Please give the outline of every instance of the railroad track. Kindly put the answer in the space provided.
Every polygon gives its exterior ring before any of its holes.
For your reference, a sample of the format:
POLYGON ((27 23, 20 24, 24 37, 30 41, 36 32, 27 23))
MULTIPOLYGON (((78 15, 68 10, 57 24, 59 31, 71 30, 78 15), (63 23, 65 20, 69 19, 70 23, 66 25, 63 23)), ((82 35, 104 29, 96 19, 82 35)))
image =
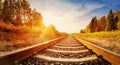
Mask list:
POLYGON ((49 47, 41 51, 40 51, 34 55, 18 63, 18 64, 25 65, 111 65, 111 64, 101 57, 99 56, 90 49, 86 47, 86 46, 79 42, 75 39, 72 37, 70 36, 65 39, 52 46, 49 47))
MULTIPOLYGON (((26 52, 24 49, 23 51, 16 54, 12 54, 7 57, 8 59, 9 57, 13 58, 14 55, 15 59, 12 59, 14 63, 16 64, 14 65, 119 65, 114 63, 115 62, 111 63, 111 61, 106 61, 108 60, 104 59, 104 55, 103 57, 99 54, 97 53, 96 55, 96 51, 92 50, 91 46, 90 48, 89 46, 91 45, 86 45, 84 41, 84 44, 82 40, 82 43, 80 42, 81 40, 78 39, 71 36, 69 36, 65 38, 60 38, 48 43, 47 44, 42 46, 40 45, 38 45, 38 48, 36 48, 36 45, 33 49, 33 46, 32 49, 31 48, 26 50, 26 52), (32 53, 31 54, 25 55, 23 55, 28 52, 27 51, 31 51, 28 53, 32 53), (29 50, 32 50, 35 49, 36 49, 38 50, 37 51, 35 50, 34 52, 29 50), (21 60, 21 57, 24 56, 25 56, 23 60, 23 57, 21 60), (19 59, 19 60, 17 59, 18 57, 19 59), (24 52, 24 54, 22 53, 24 52), (20 55, 22 54, 22 56, 20 55), (41 48, 43 49, 40 49, 41 48)), ((118 62, 119 60, 120 59, 115 60, 118 62)), ((109 53, 108 54, 109 56, 109 53)))

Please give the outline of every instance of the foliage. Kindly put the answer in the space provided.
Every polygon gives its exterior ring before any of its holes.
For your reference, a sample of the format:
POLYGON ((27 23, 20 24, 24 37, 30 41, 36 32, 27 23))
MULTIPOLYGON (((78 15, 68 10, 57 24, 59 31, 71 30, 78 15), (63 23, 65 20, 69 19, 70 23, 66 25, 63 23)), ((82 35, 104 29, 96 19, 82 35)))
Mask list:
POLYGON ((1 19, 2 11, 2 6, 3 8, 2 3, 3 5, 2 1, 3 0, 0 0, 0 17, 1 19))
MULTIPOLYGON (((43 19, 41 14, 37 12, 36 12, 35 8, 34 10, 31 9, 28 1, 26 0, 4 0, 3 3, 4 4, 0 4, 0 5, 4 7, 0 10, 2 10, 2 18, 0 20, 0 30, 10 32, 21 33, 28 32, 28 34, 32 32, 36 33, 40 33, 40 34, 45 30, 47 31, 44 33, 47 33, 46 36, 48 35, 48 37, 50 33, 51 34, 56 37, 61 35, 60 34, 59 32, 58 34, 58 32, 53 25, 52 25, 47 28, 45 26, 43 23, 43 19)), ((1 0, 0 1, 1 2, 1 0)))
POLYGON ((111 30, 110 26, 106 26, 105 29, 105 31, 111 31, 111 30))
POLYGON ((60 37, 61 35, 62 34, 58 31, 57 30, 54 25, 49 25, 42 33, 44 38, 50 39, 53 38, 60 37))
POLYGON ((120 11, 116 11, 114 14, 111 9, 109 13, 107 16, 103 16, 97 19, 98 18, 94 17, 92 18, 90 23, 86 26, 85 31, 85 32, 89 33, 87 32, 92 32, 105 31, 110 31, 119 29, 119 22, 117 21, 120 21, 120 11))
POLYGON ((97 27, 97 17, 93 17, 90 23, 90 32, 95 32, 95 28, 97 27))
POLYGON ((39 43, 55 38, 62 36, 67 35, 66 33, 62 33, 62 34, 58 31, 57 30, 55 27, 56 26, 51 25, 47 27, 44 25, 42 15, 35 10, 33 10, 31 9, 29 4, 27 0, 4 0, 2 4, 1 5, 1 0, 0 1, 0 41, 1 43, 0 47, 0 51, 9 51, 24 47, 39 43))
POLYGON ((95 30, 97 26, 97 17, 93 17, 91 21, 88 25, 85 30, 85 32, 95 32, 95 30))
POLYGON ((105 16, 100 17, 97 21, 97 31, 104 31, 105 28, 107 24, 107 21, 105 16))
POLYGON ((117 28, 117 23, 118 17, 116 15, 115 19, 112 11, 111 9, 107 17, 108 21, 108 26, 110 29, 111 30, 116 30, 117 28))
POLYGON ((4 0, 3 4, 0 4, 0 7, 2 6, 2 8, 0 8, 1 9, 0 11, 1 13, 0 17, 1 15, 1 19, 3 19, 3 22, 8 23, 10 23, 16 26, 20 26, 25 25, 32 27, 33 26, 39 26, 40 22, 42 27, 43 26, 42 23, 43 25, 42 21, 42 17, 40 13, 36 12, 36 10, 32 10, 30 7, 29 2, 26 0, 4 0))
POLYGON ((24 33, 28 33, 32 30, 28 27, 26 26, 19 26, 17 27, 10 23, 7 24, 3 22, 0 22, 0 30, 6 32, 15 33, 20 34, 24 33))
POLYGON ((120 20, 117 24, 117 27, 120 31, 120 20))
POLYGON ((85 29, 84 31, 86 32, 90 32, 90 27, 89 29, 90 25, 91 24, 88 24, 85 29))
POLYGON ((80 33, 84 33, 84 30, 82 29, 81 28, 80 33))

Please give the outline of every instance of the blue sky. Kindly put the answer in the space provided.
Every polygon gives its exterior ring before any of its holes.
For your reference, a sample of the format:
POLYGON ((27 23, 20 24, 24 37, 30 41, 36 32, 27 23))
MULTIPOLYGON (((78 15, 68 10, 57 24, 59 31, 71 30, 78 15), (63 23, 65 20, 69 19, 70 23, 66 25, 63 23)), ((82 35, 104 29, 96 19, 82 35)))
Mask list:
POLYGON ((86 25, 90 22, 91 18, 95 16, 100 17, 100 16, 108 14, 110 9, 114 10, 112 11, 120 10, 120 0, 28 0, 32 8, 34 8, 39 12, 40 12, 43 17, 44 22, 46 25, 50 25, 51 24, 55 25, 58 30, 62 32, 66 32, 71 33, 78 32, 81 30, 79 29, 84 29, 86 25))

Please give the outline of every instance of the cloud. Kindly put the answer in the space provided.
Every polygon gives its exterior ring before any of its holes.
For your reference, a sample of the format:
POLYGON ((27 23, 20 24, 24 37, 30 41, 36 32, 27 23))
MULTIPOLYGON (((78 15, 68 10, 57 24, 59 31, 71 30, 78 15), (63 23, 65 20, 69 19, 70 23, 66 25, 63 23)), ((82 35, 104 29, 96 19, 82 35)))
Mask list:
MULTIPOLYGON (((95 10, 99 12, 98 10, 101 8, 108 7, 107 3, 108 4, 112 4, 112 1, 114 0, 112 0, 109 2, 105 0, 95 1, 97 0, 87 0, 83 6, 83 4, 85 0, 36 0, 32 1, 34 0, 29 0, 32 8, 36 8, 38 12, 39 11, 41 13, 44 19, 45 24, 54 24, 58 30, 68 32, 79 32, 80 29, 85 27, 89 22, 92 17, 90 16, 93 14, 94 14, 95 15, 102 15, 103 12, 101 10, 101 13, 94 13, 92 12, 95 12, 95 10), (90 13, 91 13, 93 13, 91 15, 90 13), (104 3, 106 2, 107 4, 104 3)), ((114 2, 116 2, 115 0, 114 2)))

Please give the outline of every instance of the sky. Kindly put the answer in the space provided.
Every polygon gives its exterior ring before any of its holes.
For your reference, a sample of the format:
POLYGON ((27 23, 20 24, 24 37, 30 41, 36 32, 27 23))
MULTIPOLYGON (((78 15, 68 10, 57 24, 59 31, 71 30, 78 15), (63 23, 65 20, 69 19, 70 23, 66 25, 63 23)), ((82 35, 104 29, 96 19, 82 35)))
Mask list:
POLYGON ((101 16, 106 15, 108 14, 110 9, 112 9, 114 11, 120 10, 120 0, 28 0, 30 4, 33 9, 35 8, 38 12, 40 12, 43 17, 44 24, 47 26, 51 24, 53 24, 56 28, 57 30, 61 32, 74 33, 78 32, 79 34, 80 30, 80 29, 84 29, 89 22, 90 22, 92 17, 97 16, 99 18, 101 16))

